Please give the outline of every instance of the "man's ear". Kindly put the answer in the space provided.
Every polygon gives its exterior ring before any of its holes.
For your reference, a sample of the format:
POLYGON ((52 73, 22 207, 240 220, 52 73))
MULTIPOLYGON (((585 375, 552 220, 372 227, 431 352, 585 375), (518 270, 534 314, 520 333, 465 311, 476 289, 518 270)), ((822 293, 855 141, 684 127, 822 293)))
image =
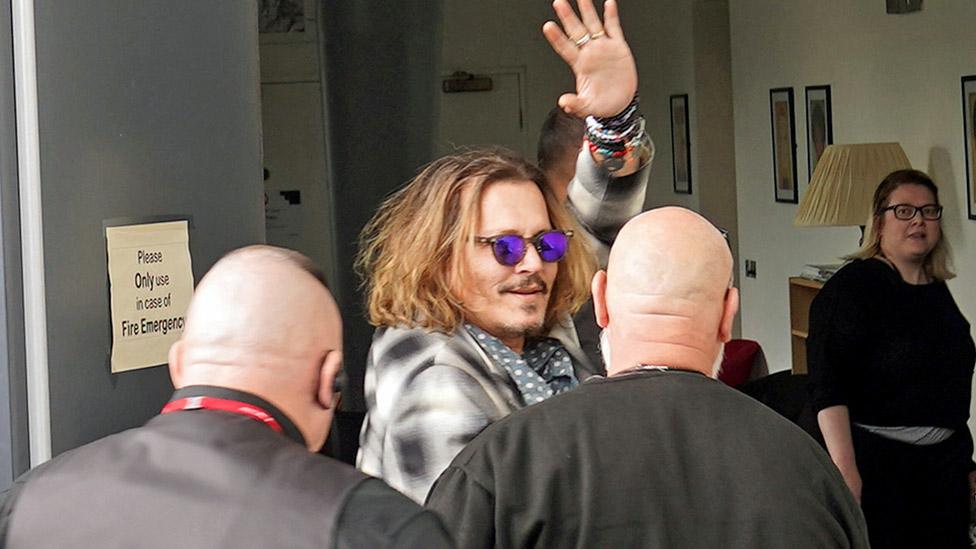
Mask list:
POLYGON ((607 272, 603 270, 600 270, 594 275, 591 286, 592 297, 597 325, 602 328, 606 328, 609 322, 609 317, 606 305, 607 272))
POLYGON ((719 328, 719 339, 724 343, 728 342, 731 338, 732 334, 734 319, 739 307, 739 294, 737 288, 732 287, 727 290, 724 302, 722 316, 719 328))
POLYGON ((337 350, 333 350, 328 352, 323 360, 319 370, 318 391, 318 401, 320 406, 325 409, 334 409, 338 404, 339 391, 337 389, 338 386, 336 382, 342 366, 342 352, 337 350))
POLYGON ((181 339, 171 345, 168 355, 168 367, 171 381, 175 389, 183 388, 184 366, 183 358, 184 350, 184 345, 181 339))

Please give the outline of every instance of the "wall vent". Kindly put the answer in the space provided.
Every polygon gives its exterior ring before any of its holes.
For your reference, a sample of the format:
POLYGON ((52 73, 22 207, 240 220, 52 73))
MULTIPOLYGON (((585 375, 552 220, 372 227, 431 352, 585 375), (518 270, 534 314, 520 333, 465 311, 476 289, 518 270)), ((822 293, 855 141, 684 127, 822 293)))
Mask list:
POLYGON ((922 9, 922 4, 923 0, 886 0, 887 14, 898 14, 909 13, 919 11, 922 9))

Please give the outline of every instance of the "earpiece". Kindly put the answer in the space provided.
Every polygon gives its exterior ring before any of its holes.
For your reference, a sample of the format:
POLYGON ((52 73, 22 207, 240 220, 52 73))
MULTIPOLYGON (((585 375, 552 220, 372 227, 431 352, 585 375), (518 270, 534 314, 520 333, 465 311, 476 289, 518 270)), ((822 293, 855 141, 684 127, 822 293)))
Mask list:
POLYGON ((333 393, 337 393, 341 394, 345 389, 348 384, 348 378, 344 370, 340 370, 333 381, 332 389, 333 393))
POLYGON ((348 380, 346 375, 342 368, 342 356, 341 351, 335 350, 329 350, 322 359, 319 375, 319 381, 317 394, 317 398, 320 406, 325 409, 332 409, 336 407, 342 392, 346 387, 348 380), (332 377, 331 384, 326 386, 324 383, 328 377, 332 377))

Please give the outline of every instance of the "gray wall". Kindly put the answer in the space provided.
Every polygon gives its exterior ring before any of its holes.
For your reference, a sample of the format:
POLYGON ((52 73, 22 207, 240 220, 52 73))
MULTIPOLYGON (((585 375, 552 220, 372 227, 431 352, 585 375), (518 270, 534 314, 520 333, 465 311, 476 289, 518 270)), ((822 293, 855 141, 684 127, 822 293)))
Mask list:
POLYGON ((84 2, 37 0, 35 9, 47 304, 52 446, 54 455, 102 436, 142 423, 158 411, 172 390, 165 367, 112 375, 109 368, 110 332, 103 219, 173 214, 193 215, 190 243, 196 281, 222 253, 240 245, 264 241, 260 130, 259 72, 255 1, 201 0, 180 3, 169 0, 92 0, 84 2))
POLYGON ((344 321, 344 366, 350 377, 350 388, 344 396, 343 407, 349 410, 365 411, 362 387, 366 357, 373 331, 365 320, 360 283, 351 266, 358 249, 358 235, 384 197, 412 178, 422 166, 432 160, 433 140, 437 126, 442 1, 427 1, 421 10, 412 4, 375 0, 352 2, 338 0, 321 0, 322 44, 329 148, 336 212, 336 255, 338 259, 338 299, 344 321))
MULTIPOLYGON (((738 222, 736 198, 735 158, 730 45, 728 11, 728 0, 697 0, 693 8, 692 32, 694 39, 693 55, 695 100, 693 123, 696 127, 697 143, 693 144, 697 156, 694 192, 699 194, 699 212, 711 221, 729 232, 729 240, 736 266, 739 262, 738 249, 738 222)), ((741 332, 740 321, 738 317, 733 327, 733 337, 739 337, 741 332)))

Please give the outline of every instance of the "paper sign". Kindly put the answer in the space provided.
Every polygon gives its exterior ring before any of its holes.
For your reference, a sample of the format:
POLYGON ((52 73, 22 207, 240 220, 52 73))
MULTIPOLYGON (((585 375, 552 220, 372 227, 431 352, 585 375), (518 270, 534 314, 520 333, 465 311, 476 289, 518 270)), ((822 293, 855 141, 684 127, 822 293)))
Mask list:
POLYGON ((169 222, 111 227, 106 228, 111 307, 112 339, 111 372, 116 373, 168 363, 169 347, 182 336, 185 315, 193 289, 193 279, 188 242, 188 221, 169 222))
POLYGON ((297 190, 287 190, 283 191, 271 190, 265 191, 266 238, 268 244, 295 249, 301 249, 302 225, 302 215, 301 192, 297 190))

